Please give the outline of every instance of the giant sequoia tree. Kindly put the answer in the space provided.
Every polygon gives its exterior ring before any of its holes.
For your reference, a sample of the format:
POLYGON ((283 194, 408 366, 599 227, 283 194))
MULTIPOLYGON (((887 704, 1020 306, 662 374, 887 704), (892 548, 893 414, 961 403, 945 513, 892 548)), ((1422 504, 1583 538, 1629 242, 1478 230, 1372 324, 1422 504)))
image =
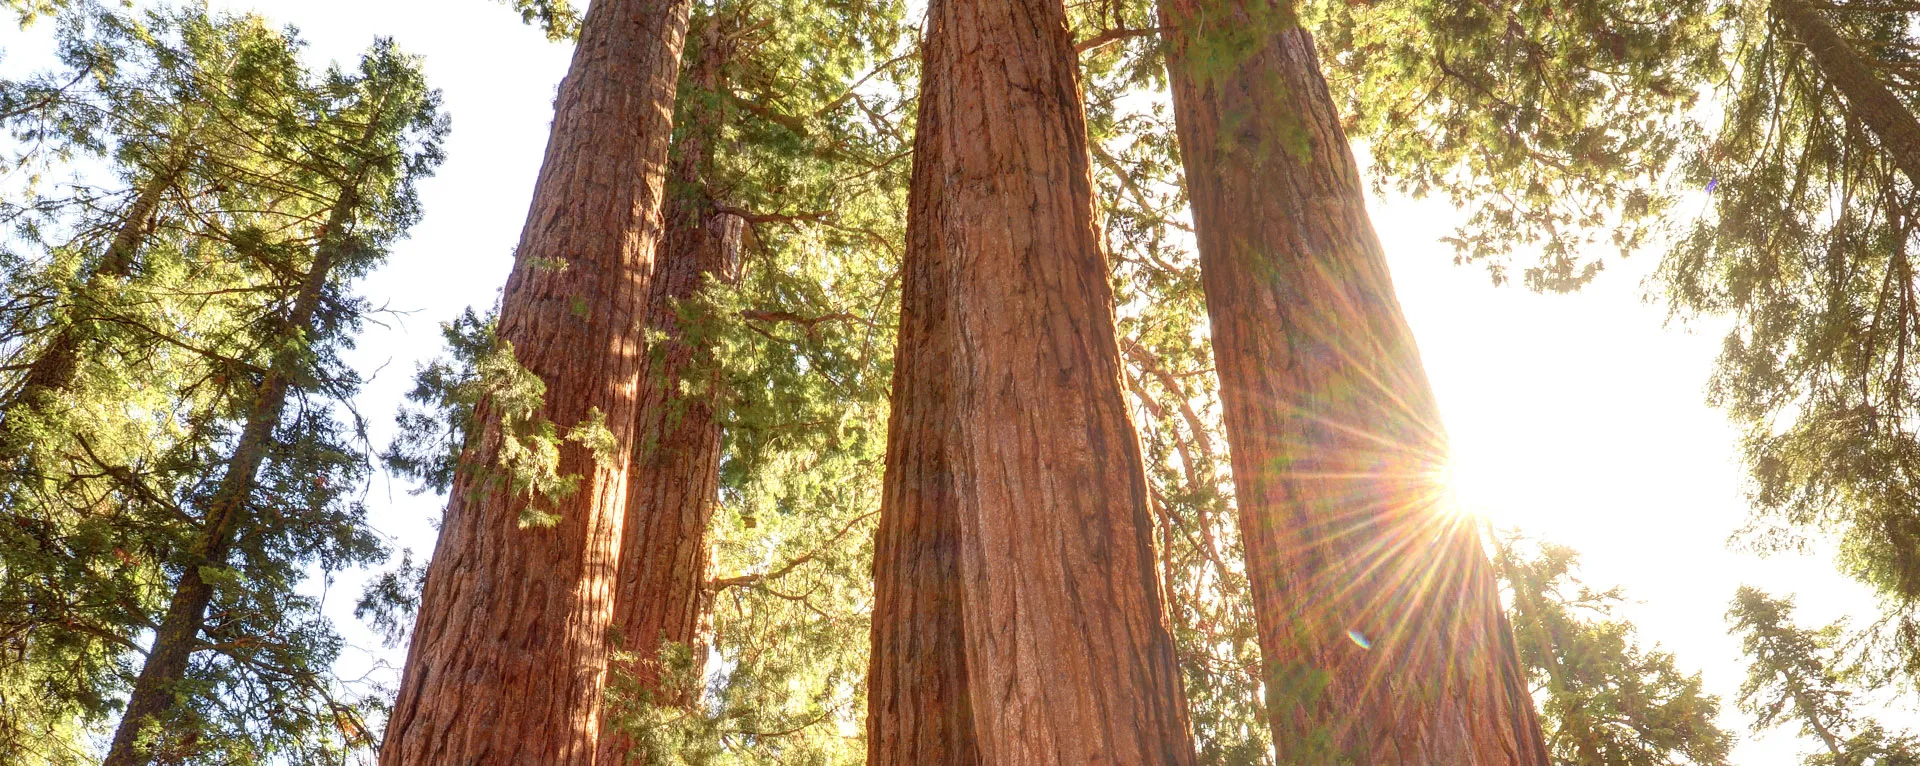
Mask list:
POLYGON ((1445 763, 1449 762, 1545 764, 1549 761, 1477 528, 1450 508, 1441 481, 1448 451, 1439 415, 1364 205, 1359 175, 1322 76, 1311 37, 1287 11, 1265 3, 1173 2, 1160 6, 1171 47, 1168 62, 1199 247, 1244 544, 1264 662, 1269 718, 1278 755, 1289 762, 1445 763))
POLYGON ((471 761, 587 763, 594 761, 625 500, 652 264, 662 231, 660 216, 675 85, 690 5, 683 0, 601 0, 592 5, 559 98, 545 160, 502 304, 497 336, 505 358, 498 384, 477 404, 473 458, 460 467, 422 598, 406 669, 381 756, 386 764, 471 761))
POLYGON ((1106 260, 1094 225, 1086 127, 1064 7, 1045 0, 969 3, 938 0, 928 7, 887 467, 875 564, 876 592, 869 699, 869 761, 876 764, 959 763, 1191 762, 1192 752, 1181 689, 1155 576, 1149 501, 1141 452, 1127 411, 1106 260))

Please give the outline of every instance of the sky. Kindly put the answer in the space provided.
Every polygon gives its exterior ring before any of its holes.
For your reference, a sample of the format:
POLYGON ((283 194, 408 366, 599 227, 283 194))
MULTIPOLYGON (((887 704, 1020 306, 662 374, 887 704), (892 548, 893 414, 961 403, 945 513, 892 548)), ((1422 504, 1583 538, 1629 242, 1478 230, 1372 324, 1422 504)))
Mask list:
MULTIPOLYGON (((1875 614, 1867 590, 1835 573, 1824 554, 1757 556, 1728 546, 1748 515, 1734 429, 1704 402, 1705 386, 1724 331, 1712 322, 1683 327, 1645 299, 1645 276, 1657 262, 1657 250, 1616 261, 1589 287, 1574 296, 1537 296, 1518 286, 1494 287, 1480 268, 1453 265, 1450 248, 1437 241, 1459 216, 1448 203, 1391 197, 1370 199, 1370 208, 1452 438, 1459 496, 1495 524, 1580 550, 1585 581, 1598 587, 1623 586, 1632 602, 1622 612, 1639 626, 1642 640, 1676 654, 1682 667, 1702 671, 1707 690, 1723 698, 1723 724, 1741 738, 1733 762, 1747 766, 1794 764, 1813 745, 1788 730, 1757 738, 1732 703, 1745 670, 1722 615, 1741 583, 1796 597, 1803 625, 1875 614)), ((550 43, 506 7, 479 0, 209 0, 216 9, 249 10, 298 28, 309 44, 310 63, 350 62, 378 36, 393 37, 402 49, 423 56, 430 82, 442 90, 453 125, 446 164, 420 187, 426 216, 383 267, 363 282, 362 293, 397 312, 368 330, 350 359, 373 378, 356 404, 371 423, 373 444, 386 444, 394 412, 419 364, 440 352, 438 324, 469 306, 489 306, 505 279, 544 147, 555 88, 567 65, 570 46, 550 43)), ((440 498, 409 495, 407 484, 380 479, 368 498, 374 522, 394 543, 423 557, 433 545, 440 498)), ((348 573, 326 590, 329 614, 363 647, 343 658, 344 671, 392 679, 405 648, 383 649, 350 615, 362 577, 348 573)), ((0 35, 8 73, 46 59, 42 28, 0 35)), ((1912 726, 1910 717, 1889 711, 1882 722, 1912 726)))

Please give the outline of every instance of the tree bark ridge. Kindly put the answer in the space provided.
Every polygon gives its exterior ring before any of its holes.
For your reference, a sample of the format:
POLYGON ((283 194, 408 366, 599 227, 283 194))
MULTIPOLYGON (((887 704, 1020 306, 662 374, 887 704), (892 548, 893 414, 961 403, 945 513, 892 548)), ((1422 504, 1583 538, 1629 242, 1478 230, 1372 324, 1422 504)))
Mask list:
POLYGON ((596 755, 618 553, 620 548, 651 270, 662 228, 661 205, 679 60, 691 6, 689 0, 595 0, 589 8, 569 72, 561 85, 546 155, 503 299, 498 335, 513 346, 519 363, 547 383, 545 404, 537 414, 565 430, 600 412, 618 449, 602 464, 582 445, 563 445, 559 471, 581 477, 579 489, 554 505, 560 519, 554 527, 522 529, 517 522, 527 501, 487 475, 495 469, 502 442, 498 412, 486 401, 475 412, 483 430, 458 473, 425 587, 407 663, 381 755, 382 764, 592 764, 596 755))
POLYGON ((1441 478, 1449 456, 1436 405, 1365 207, 1360 178, 1307 32, 1281 6, 1257 0, 1161 0, 1176 120, 1195 223, 1248 570, 1265 667, 1269 719, 1280 763, 1453 764, 1548 764, 1549 759, 1475 523, 1451 510, 1441 478))
POLYGON ((928 7, 892 418, 875 569, 877 588, 869 687, 871 764, 1191 764, 1193 757, 1183 693, 1158 588, 1144 462, 1125 400, 1108 269, 1094 221, 1085 119, 1064 6, 1051 0, 933 1, 928 7))
MULTIPOLYGON (((651 287, 647 324, 657 341, 648 349, 640 372, 641 398, 635 427, 622 548, 616 585, 613 627, 624 650, 634 656, 623 668, 630 676, 627 691, 648 694, 647 705, 698 705, 697 690, 662 688, 662 648, 669 642, 690 648, 693 674, 697 679, 704 668, 711 603, 709 529, 718 500, 721 430, 713 408, 714 379, 690 380, 711 362, 711 347, 704 338, 690 336, 676 311, 677 303, 693 298, 709 279, 726 277, 736 261, 745 227, 741 217, 717 211, 708 182, 723 121, 723 107, 716 105, 677 116, 682 125, 666 206, 666 230, 651 287)), ((682 80, 707 93, 719 93, 730 44, 718 19, 707 18, 699 52, 682 80)), ((632 754, 635 744, 609 720, 602 738, 598 764, 612 766, 640 761, 632 754)))

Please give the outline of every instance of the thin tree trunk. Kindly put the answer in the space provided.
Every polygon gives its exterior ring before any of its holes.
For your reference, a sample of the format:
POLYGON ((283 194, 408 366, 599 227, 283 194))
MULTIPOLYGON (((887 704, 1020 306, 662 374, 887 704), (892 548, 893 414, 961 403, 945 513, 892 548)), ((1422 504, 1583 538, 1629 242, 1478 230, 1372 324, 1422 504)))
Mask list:
POLYGON ((1147 484, 1138 440, 1126 407, 1107 266, 1094 221, 1087 140, 1075 55, 1062 4, 1056 0, 934 0, 929 4, 904 271, 902 315, 876 571, 869 746, 872 764, 1191 764, 1193 756, 1182 689, 1156 578, 1147 484))
POLYGON ((624 511, 651 271, 662 229, 661 204, 678 66, 690 8, 690 0, 595 0, 589 8, 569 73, 561 87, 546 157, 501 306, 500 337, 513 345, 519 363, 548 385, 540 415, 567 430, 599 411, 619 448, 603 465, 583 445, 563 445, 559 471, 580 477, 579 490, 553 504, 559 523, 549 528, 520 528, 517 521, 528 499, 489 479, 503 444, 494 405, 484 401, 475 414, 484 429, 455 483, 425 588, 403 679, 380 759, 389 766, 428 764, 590 764, 595 757, 624 511))
MULTIPOLYGON (((712 380, 684 391, 681 384, 712 356, 704 338, 689 337, 676 312, 677 303, 694 297, 709 277, 727 275, 740 246, 744 219, 716 211, 707 180, 724 117, 716 99, 698 101, 708 107, 677 116, 684 123, 666 205, 666 231, 653 277, 647 324, 660 341, 649 347, 640 373, 641 399, 634 434, 625 521, 612 625, 622 648, 633 656, 624 669, 630 676, 627 691, 646 694, 645 704, 677 706, 697 704, 697 688, 662 687, 662 650, 668 642, 689 648, 692 666, 685 671, 696 680, 704 669, 706 626, 710 613, 708 528, 718 500, 721 432, 712 408, 712 380)), ((682 78, 708 94, 718 94, 730 44, 718 19, 707 19, 695 65, 682 78)), ((598 763, 604 766, 647 762, 614 720, 606 721, 598 763)))
POLYGON ((1833 757, 1835 764, 1847 764, 1846 755, 1833 731, 1821 721, 1818 708, 1808 702, 1803 692, 1802 685, 1790 678, 1792 698, 1809 725, 1833 757))
MULTIPOLYGON (((148 225, 181 171, 177 164, 160 169, 142 185, 127 210, 107 248, 71 303, 76 310, 90 311, 97 296, 108 284, 128 277, 148 234, 148 225)), ((23 408, 29 411, 44 412, 75 384, 88 340, 79 321, 67 316, 54 331, 54 335, 28 367, 19 387, 0 409, 0 418, 10 419, 23 408)), ((22 455, 27 445, 19 434, 0 434, 0 466, 11 462, 22 455)))
POLYGON ((1920 122, 1905 102, 1875 76, 1870 66, 1816 9, 1794 0, 1771 0, 1771 10, 1784 23, 1789 34, 1804 45, 1824 80, 1839 90, 1847 104, 1849 113, 1872 132, 1890 158, 1916 186, 1920 186, 1920 122))
MULTIPOLYGON (((190 658, 197 647, 215 589, 203 576, 203 568, 225 568, 234 541, 248 518, 245 507, 252 494, 295 379, 306 361, 293 352, 281 351, 276 354, 259 388, 221 480, 210 501, 192 556, 184 568, 135 685, 103 766, 137 766, 152 760, 139 738, 144 728, 157 723, 177 703, 176 687, 186 674, 190 658)), ((311 268, 300 288, 286 322, 286 340, 315 331, 315 319, 334 264, 346 242, 345 233, 359 203, 356 194, 349 191, 336 203, 322 229, 311 268)))
POLYGON ((1265 667, 1269 718, 1280 763, 1547 764, 1549 759, 1476 525, 1451 511, 1440 478, 1449 453, 1439 414, 1365 207, 1359 176, 1307 33, 1277 4, 1261 0, 1161 0, 1176 118, 1194 215, 1249 576, 1265 667))

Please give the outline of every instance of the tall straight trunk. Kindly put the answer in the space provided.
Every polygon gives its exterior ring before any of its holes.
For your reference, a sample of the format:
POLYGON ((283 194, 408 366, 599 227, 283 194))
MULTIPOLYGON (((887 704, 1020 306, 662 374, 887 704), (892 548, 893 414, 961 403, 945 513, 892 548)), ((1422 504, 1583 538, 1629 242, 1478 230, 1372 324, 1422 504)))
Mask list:
MULTIPOLYGON (((689 648, 693 665, 686 671, 697 679, 705 665, 705 626, 709 617, 709 524, 718 501, 721 432, 712 407, 712 380, 683 389, 682 383, 709 361, 710 347, 701 338, 689 338, 676 311, 676 303, 692 298, 710 277, 725 277, 740 247, 744 219, 716 210, 707 181, 723 117, 717 105, 676 116, 683 123, 666 204, 666 230, 654 273, 647 323, 657 341, 649 346, 640 374, 641 396, 634 432, 624 531, 615 594, 613 628, 622 648, 633 657, 624 665, 632 683, 627 691, 644 693, 650 705, 696 705, 683 688, 662 687, 662 650, 668 642, 689 648)), ((708 93, 718 93, 728 48, 721 23, 709 18, 697 58, 683 80, 708 93)), ((635 744, 609 719, 600 746, 600 766, 645 762, 634 750, 635 744)))
POLYGON ((1191 196, 1241 524, 1264 664, 1271 727, 1280 763, 1455 764, 1548 764, 1548 756, 1476 525, 1450 511, 1440 477, 1448 455, 1437 407, 1365 207, 1360 178, 1318 64, 1311 37, 1270 0, 1161 0, 1177 126, 1191 196))
POLYGON ((869 763, 1191 764, 1193 755, 1182 689, 1158 588, 1143 460, 1126 405, 1107 266, 1094 222, 1086 129, 1072 41, 1059 0, 933 0, 929 5, 903 282, 903 305, 878 548, 870 692, 869 763))
MULTIPOLYGON (((159 209, 164 196, 182 172, 179 163, 157 169, 140 187, 125 212, 107 248, 71 303, 73 311, 88 312, 101 291, 111 282, 125 279, 131 274, 135 259, 147 236, 149 223, 159 209)), ((76 383, 82 357, 90 350, 81 319, 66 317, 54 330, 54 335, 28 366, 18 389, 0 407, 0 421, 12 418, 22 411, 43 412, 76 383)), ((27 446, 19 434, 0 434, 0 465, 10 463, 21 455, 27 446)))
POLYGON ((390 719, 380 761, 388 765, 489 763, 590 764, 596 753, 617 560, 624 512, 651 272, 661 233, 661 203, 679 59, 690 8, 690 0, 594 0, 586 16, 571 67, 560 91, 545 160, 502 301, 499 336, 514 348, 518 362, 546 382, 546 399, 538 414, 566 430, 601 412, 618 449, 603 463, 581 444, 562 446, 559 472, 581 477, 577 491, 555 502, 556 526, 522 529, 517 522, 528 500, 492 477, 503 444, 498 411, 487 401, 475 413, 483 430, 457 476, 423 595, 397 703, 390 719))
MULTIPOLYGON (((190 658, 197 647, 215 587, 203 577, 203 567, 224 568, 235 539, 249 518, 246 509, 294 382, 307 362, 291 352, 278 351, 260 385, 219 484, 208 503, 203 526, 139 674, 103 766, 136 766, 152 760, 139 738, 143 729, 156 722, 177 703, 176 688, 186 674, 190 658)), ((345 233, 358 205, 357 195, 350 191, 337 201, 322 229, 313 264, 300 287, 285 325, 288 340, 299 334, 311 335, 316 329, 316 316, 333 268, 346 243, 345 233)))
POLYGON ((1831 25, 1819 10, 1797 0, 1771 0, 1771 12, 1783 22, 1789 35, 1804 45, 1821 77, 1841 93, 1850 115, 1871 131, 1889 157, 1916 186, 1920 186, 1920 122, 1906 103, 1875 75, 1872 68, 1831 25))

